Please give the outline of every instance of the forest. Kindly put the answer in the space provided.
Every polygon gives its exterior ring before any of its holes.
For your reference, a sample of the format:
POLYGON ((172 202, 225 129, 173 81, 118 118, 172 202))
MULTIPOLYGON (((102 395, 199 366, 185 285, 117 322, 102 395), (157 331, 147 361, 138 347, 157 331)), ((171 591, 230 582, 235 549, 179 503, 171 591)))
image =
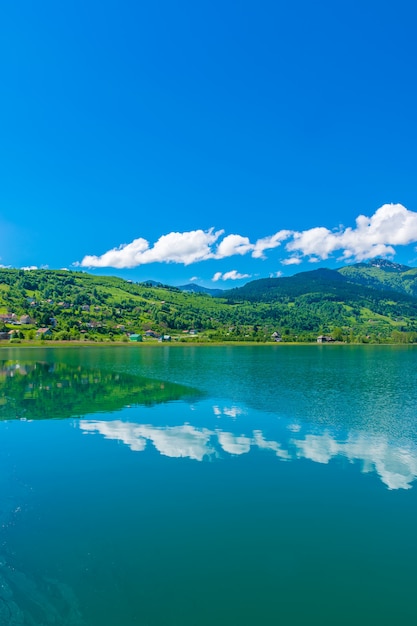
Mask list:
POLYGON ((179 342, 220 342, 225 341, 276 342, 315 342, 320 334, 338 341, 357 343, 417 343, 417 298, 414 292, 417 275, 415 270, 386 262, 381 268, 367 263, 336 270, 322 269, 299 273, 292 277, 260 279, 214 296, 202 292, 190 293, 173 286, 150 283, 136 283, 112 276, 98 276, 78 271, 0 269, 0 336, 3 341, 63 341, 128 342, 131 335, 138 334, 146 341, 155 341, 160 337, 179 342))

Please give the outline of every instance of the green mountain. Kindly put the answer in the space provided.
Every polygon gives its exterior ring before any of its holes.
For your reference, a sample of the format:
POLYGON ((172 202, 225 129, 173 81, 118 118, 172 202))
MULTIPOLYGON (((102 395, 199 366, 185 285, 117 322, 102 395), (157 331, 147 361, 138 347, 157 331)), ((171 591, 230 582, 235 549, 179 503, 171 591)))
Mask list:
POLYGON ((316 296, 318 300, 338 301, 352 304, 365 302, 374 305, 381 301, 394 301, 407 309, 409 315, 413 315, 414 308, 417 304, 417 295, 406 291, 402 276, 411 274, 412 270, 397 272, 390 266, 383 269, 362 264, 343 268, 338 270, 322 269, 299 273, 291 277, 261 279, 247 283, 245 286, 224 292, 223 297, 230 301, 243 300, 263 302, 279 301, 286 298, 312 297, 316 296))
POLYGON ((0 331, 4 340, 7 332, 14 331, 14 342, 23 339, 34 340, 40 327, 50 328, 50 338, 59 340, 128 341, 129 334, 142 334, 145 341, 153 341, 160 335, 169 335, 173 341, 270 341, 274 338, 284 341, 316 341, 318 335, 323 334, 347 341, 417 341, 417 296, 415 290, 417 270, 390 263, 373 261, 369 264, 359 264, 337 270, 321 269, 300 273, 290 277, 259 279, 236 289, 221 292, 220 296, 183 291, 179 288, 150 282, 138 284, 115 277, 107 277, 63 270, 32 270, 0 269, 0 331))
POLYGON ((417 297, 417 268, 412 268, 382 259, 376 259, 366 263, 362 263, 351 266, 347 266, 338 270, 340 274, 352 283, 359 284, 385 291, 393 291, 417 297))
POLYGON ((362 264, 336 270, 322 269, 299 273, 291 277, 261 279, 249 282, 245 286, 224 292, 223 296, 229 304, 260 303, 274 305, 282 325, 289 327, 304 338, 305 332, 320 329, 324 332, 333 332, 336 326, 338 337, 346 337, 348 331, 355 336, 361 335, 363 339, 385 338, 394 331, 406 331, 414 333, 417 331, 417 296, 411 293, 412 277, 417 277, 417 270, 386 262, 377 264, 362 264), (373 276, 373 281, 367 278, 373 276))
POLYGON ((178 287, 181 291, 193 293, 204 293, 208 295, 221 297, 225 291, 222 289, 216 289, 206 288, 202 286, 198 285, 194 283, 188 283, 190 284, 183 285, 178 287))

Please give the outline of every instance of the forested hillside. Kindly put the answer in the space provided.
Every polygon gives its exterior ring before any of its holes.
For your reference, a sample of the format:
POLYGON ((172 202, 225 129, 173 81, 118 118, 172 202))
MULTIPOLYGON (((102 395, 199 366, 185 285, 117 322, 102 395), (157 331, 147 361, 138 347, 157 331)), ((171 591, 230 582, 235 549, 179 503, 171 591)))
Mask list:
MULTIPOLYGON (((220 298, 203 293, 188 293, 178 288, 150 283, 135 283, 115 277, 106 277, 64 270, 34 270, 0 269, 0 330, 3 340, 64 340, 129 341, 132 334, 140 334, 145 341, 155 341, 159 337, 174 341, 316 341, 318 335, 325 335, 339 341, 358 342, 417 342, 417 298, 410 294, 382 288, 383 280, 377 287, 361 284, 362 269, 352 265, 356 283, 345 269, 337 271, 324 269, 300 273, 292 277, 263 279, 251 282, 241 288, 222 292, 220 298)), ((402 275, 413 275, 411 268, 397 270, 402 275)))
POLYGON ((385 260, 381 259, 376 259, 368 263, 362 263, 351 266, 346 266, 337 271, 350 282, 375 288, 380 290, 393 291, 417 297, 417 268, 412 268, 385 260))

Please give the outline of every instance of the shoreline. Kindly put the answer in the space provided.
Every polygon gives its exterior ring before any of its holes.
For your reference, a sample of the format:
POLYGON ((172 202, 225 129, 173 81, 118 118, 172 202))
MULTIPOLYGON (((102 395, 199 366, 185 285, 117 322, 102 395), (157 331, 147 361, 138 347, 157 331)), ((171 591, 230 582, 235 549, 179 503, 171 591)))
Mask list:
POLYGON ((82 341, 55 341, 51 340, 43 341, 33 341, 21 340, 20 342, 0 341, 0 350, 14 348, 82 348, 93 347, 102 348, 109 347, 118 348, 122 347, 132 349, 139 349, 145 347, 159 348, 164 347, 171 347, 175 348, 180 347, 229 347, 233 346, 240 347, 245 346, 268 347, 301 346, 316 346, 320 347, 327 346, 394 346, 417 346, 417 343, 385 342, 387 343, 359 343, 335 342, 320 343, 316 342, 255 342, 241 341, 219 342, 196 342, 189 341, 183 342, 160 342, 156 341, 142 342, 120 342, 114 341, 110 342, 82 341))

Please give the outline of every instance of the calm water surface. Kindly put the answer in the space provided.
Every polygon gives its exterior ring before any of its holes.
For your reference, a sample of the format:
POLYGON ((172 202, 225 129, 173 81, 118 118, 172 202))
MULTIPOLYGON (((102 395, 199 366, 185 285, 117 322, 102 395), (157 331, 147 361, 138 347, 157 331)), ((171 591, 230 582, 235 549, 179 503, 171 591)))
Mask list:
POLYGON ((141 346, 54 349, 0 349, 0 624, 6 626, 180 626, 348 624, 416 624, 417 495, 417 348, 350 346, 151 347, 141 346))

